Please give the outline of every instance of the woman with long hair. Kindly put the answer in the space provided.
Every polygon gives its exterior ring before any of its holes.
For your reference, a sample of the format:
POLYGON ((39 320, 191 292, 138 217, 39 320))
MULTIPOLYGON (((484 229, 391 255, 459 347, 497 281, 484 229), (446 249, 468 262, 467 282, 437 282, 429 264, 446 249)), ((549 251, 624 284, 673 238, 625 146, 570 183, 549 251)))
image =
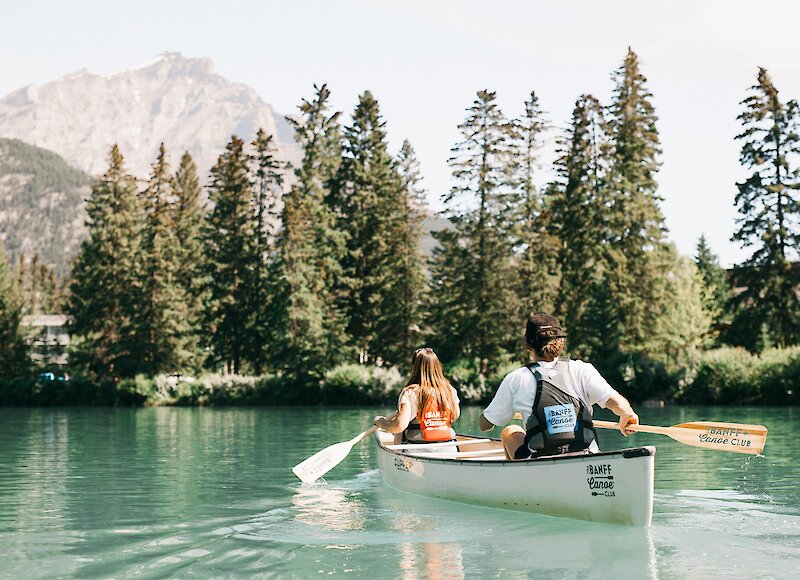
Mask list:
POLYGON ((420 348, 415 351, 412 362, 412 371, 405 387, 400 393, 398 401, 398 410, 389 417, 377 417, 374 424, 379 428, 391 433, 403 433, 403 440, 412 443, 428 443, 455 440, 455 433, 451 425, 460 415, 459 401, 456 391, 445 377, 438 357, 431 348, 420 348))

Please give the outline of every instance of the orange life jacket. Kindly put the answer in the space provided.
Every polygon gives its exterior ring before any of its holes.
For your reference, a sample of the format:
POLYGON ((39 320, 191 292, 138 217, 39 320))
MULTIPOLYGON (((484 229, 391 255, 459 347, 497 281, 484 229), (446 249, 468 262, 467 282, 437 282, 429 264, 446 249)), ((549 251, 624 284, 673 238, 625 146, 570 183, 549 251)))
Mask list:
POLYGON ((431 397, 427 402, 420 416, 420 428, 423 440, 432 442, 437 441, 448 441, 452 439, 451 424, 449 414, 445 411, 440 411, 436 401, 431 397))

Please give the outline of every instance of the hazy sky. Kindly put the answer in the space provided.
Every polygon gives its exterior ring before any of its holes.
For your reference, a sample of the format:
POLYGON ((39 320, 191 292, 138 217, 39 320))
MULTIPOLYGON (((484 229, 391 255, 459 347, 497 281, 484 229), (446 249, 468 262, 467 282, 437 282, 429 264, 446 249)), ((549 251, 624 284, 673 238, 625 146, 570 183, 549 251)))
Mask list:
POLYGON ((440 207, 435 199, 450 186, 448 151, 458 137, 457 126, 480 88, 495 90, 506 115, 518 115, 531 90, 535 90, 554 125, 564 128, 579 94, 592 93, 607 104, 612 88, 609 74, 622 63, 628 45, 637 52, 654 97, 664 154, 659 183, 669 234, 682 253, 693 256, 699 235, 703 232, 726 266, 750 254, 728 241, 735 227, 735 182, 744 174, 738 164, 739 104, 754 81, 758 65, 768 69, 784 100, 800 97, 800 4, 791 0, 748 2, 734 0, 490 1, 379 0, 273 1, 138 0, 133 2, 83 0, 74 2, 28 0, 4 3, 0 25, 0 96, 28 84, 41 84, 82 68, 101 75, 136 66, 164 51, 178 51, 189 57, 210 57, 221 75, 252 86, 280 113, 294 113, 301 98, 311 96, 313 83, 328 82, 336 109, 351 112, 359 93, 368 88, 379 100, 393 148, 408 138, 416 149, 434 207, 440 207))

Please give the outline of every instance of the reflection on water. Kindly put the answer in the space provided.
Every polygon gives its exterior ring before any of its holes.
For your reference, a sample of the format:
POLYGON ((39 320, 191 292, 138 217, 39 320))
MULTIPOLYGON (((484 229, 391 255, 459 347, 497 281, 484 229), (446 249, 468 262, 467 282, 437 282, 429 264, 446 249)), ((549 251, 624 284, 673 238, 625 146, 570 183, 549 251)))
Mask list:
POLYGON ((328 486, 324 484, 301 485, 292 497, 292 504, 298 509, 295 518, 299 521, 316 526, 321 526, 332 531, 359 530, 364 529, 367 514, 363 502, 357 499, 348 497, 346 490, 328 486))
POLYGON ((461 579, 465 578, 461 544, 453 543, 424 543, 420 544, 404 543, 399 545, 400 559, 399 567, 402 580, 411 580, 419 578, 444 579, 461 579))
MULTIPOLYGON (((418 542, 407 541, 399 543, 399 563, 400 577, 404 580, 411 580, 420 578, 461 579, 465 578, 462 545, 457 542, 422 541, 418 542)), ((424 533, 435 533, 437 522, 420 514, 414 514, 412 510, 391 513, 389 525, 392 530, 412 537, 416 536, 423 537, 424 533)))
MULTIPOLYGON (((0 574, 15 577, 212 577, 255 576, 302 578, 340 574, 396 578, 540 577, 569 578, 800 577, 800 470, 795 447, 800 431, 793 409, 648 408, 642 422, 664 426, 697 419, 766 424, 771 429, 764 456, 754 457, 699 450, 656 435, 639 434, 627 440, 615 432, 601 432, 602 447, 657 445, 654 525, 646 530, 482 508, 412 496, 386 487, 375 467, 374 444, 368 440, 356 446, 345 461, 327 475, 327 484, 301 485, 289 468, 330 443, 352 437, 387 409, 0 409, 0 574)), ((464 408, 459 430, 473 434, 480 409, 464 408)))

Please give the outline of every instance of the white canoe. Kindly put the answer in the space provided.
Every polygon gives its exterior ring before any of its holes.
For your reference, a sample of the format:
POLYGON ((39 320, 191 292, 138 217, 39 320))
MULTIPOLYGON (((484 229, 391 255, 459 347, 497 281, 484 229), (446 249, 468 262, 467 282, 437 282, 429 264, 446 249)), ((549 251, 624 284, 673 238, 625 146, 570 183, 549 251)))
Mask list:
POLYGON ((395 445, 394 435, 378 430, 375 435, 378 446, 377 457, 379 467, 387 484, 397 489, 419 495, 479 505, 601 522, 649 527, 652 515, 655 447, 651 446, 592 454, 567 455, 523 461, 506 461, 499 440, 459 435, 455 444, 395 445))

